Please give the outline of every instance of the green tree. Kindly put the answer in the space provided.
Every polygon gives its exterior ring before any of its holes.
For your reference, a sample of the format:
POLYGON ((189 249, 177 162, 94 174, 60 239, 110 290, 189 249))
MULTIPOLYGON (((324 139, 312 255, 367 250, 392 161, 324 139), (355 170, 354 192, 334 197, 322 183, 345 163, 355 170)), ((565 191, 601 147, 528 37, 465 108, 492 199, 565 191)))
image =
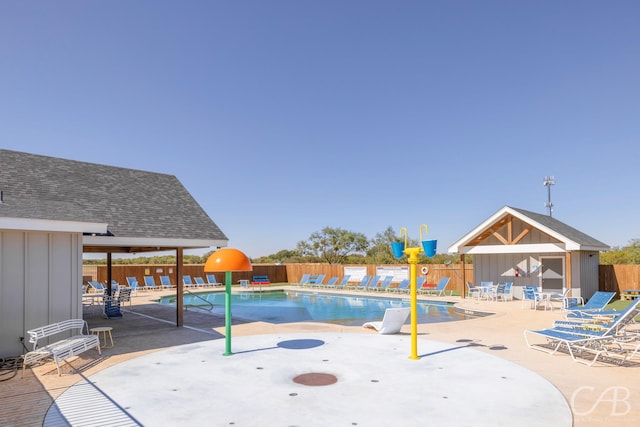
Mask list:
POLYGON ((629 245, 621 248, 617 247, 612 248, 612 250, 605 252, 600 255, 600 263, 604 265, 636 264, 640 264, 640 239, 632 239, 629 243, 629 245))
POLYGON ((259 257, 255 259, 252 259, 252 262, 257 263, 301 263, 308 262, 305 258, 300 255, 299 251, 295 250, 281 250, 274 254, 266 256, 259 257))
POLYGON ((368 264, 396 264, 400 261, 394 257, 391 250, 390 243, 398 239, 397 234, 390 225, 384 232, 376 234, 370 242, 369 248, 366 254, 365 262, 368 264))
POLYGON ((316 258, 331 264, 343 263, 349 255, 363 254, 367 250, 369 245, 368 240, 364 234, 349 231, 338 228, 326 227, 319 232, 312 233, 307 241, 300 241, 297 245, 297 250, 302 256, 316 258))

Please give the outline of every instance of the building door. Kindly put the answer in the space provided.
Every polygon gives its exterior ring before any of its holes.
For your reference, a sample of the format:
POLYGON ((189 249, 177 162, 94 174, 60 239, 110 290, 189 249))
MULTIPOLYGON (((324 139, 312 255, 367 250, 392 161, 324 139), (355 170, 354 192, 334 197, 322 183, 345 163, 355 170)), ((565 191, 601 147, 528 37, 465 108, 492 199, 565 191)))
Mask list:
POLYGON ((541 265, 540 284, 543 290, 562 290, 565 286, 565 269, 564 267, 565 261, 564 257, 540 257, 541 265))

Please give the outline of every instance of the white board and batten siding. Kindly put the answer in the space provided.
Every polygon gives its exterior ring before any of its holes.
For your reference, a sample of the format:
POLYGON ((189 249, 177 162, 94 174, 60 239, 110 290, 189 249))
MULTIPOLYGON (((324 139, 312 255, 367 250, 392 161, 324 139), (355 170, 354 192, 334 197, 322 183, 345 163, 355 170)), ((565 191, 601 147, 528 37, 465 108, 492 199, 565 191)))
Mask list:
POLYGON ((25 345, 29 346, 25 333, 29 329, 72 318, 82 318, 81 288, 82 284, 82 258, 83 242, 81 233, 9 230, 0 230, 0 326, 0 357, 8 357, 17 356, 24 353, 20 337, 25 337, 25 345))

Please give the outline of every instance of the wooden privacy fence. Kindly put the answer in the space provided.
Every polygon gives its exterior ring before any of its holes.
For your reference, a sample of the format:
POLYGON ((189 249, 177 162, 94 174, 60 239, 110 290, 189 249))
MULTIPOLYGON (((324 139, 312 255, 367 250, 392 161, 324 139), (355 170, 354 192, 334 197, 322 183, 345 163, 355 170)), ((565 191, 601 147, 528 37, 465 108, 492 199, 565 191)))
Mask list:
MULTIPOLYGON (((442 277, 450 277, 450 281, 447 289, 460 293, 464 287, 463 277, 467 281, 473 282, 473 265, 469 264, 465 265, 465 276, 462 275, 462 264, 417 264, 417 277, 426 277, 426 283, 433 284, 437 284, 442 277), (423 275, 422 271, 423 267, 427 267, 428 273, 423 275)), ((304 274, 318 275, 319 274, 326 274, 325 282, 331 277, 336 276, 341 279, 344 275, 345 268, 352 267, 365 267, 367 275, 376 275, 376 267, 404 267, 408 268, 410 264, 373 265, 375 264, 347 265, 334 265, 318 263, 316 264, 290 264, 286 265, 289 282, 294 283, 299 282, 301 278, 304 274)))
POLYGON ((599 265, 599 290, 604 291, 611 291, 615 292, 619 295, 621 290, 636 290, 640 289, 640 265, 599 265))
MULTIPOLYGON (((285 265, 263 264, 254 264, 252 272, 232 272, 232 283, 237 284, 239 280, 249 280, 255 275, 267 275, 272 283, 298 283, 304 274, 318 275, 325 274, 327 280, 334 275, 342 279, 346 267, 365 267, 367 275, 376 275, 376 267, 383 267, 383 265, 345 265, 315 263, 311 264, 291 264, 285 265)), ((139 283, 144 283, 143 276, 153 276, 156 283, 160 283, 159 275, 169 275, 173 284, 182 279, 176 277, 176 265, 123 265, 117 264, 112 266, 112 279, 119 283, 126 284, 126 277, 136 277, 139 283)), ((447 288, 456 292, 461 292, 464 285, 461 264, 417 264, 417 270, 418 276, 426 277, 426 282, 435 284, 444 276, 452 278, 447 288), (422 274, 422 267, 428 267, 428 274, 422 274)), ((107 270, 106 265, 88 265, 83 267, 84 280, 97 280, 103 282, 107 281, 107 270)), ((182 274, 194 277, 205 277, 204 264, 189 264, 182 267, 182 274)), ((473 282, 473 265, 466 265, 465 280, 473 282)), ((217 282, 225 283, 225 272, 215 273, 217 282)), ((396 265, 384 265, 384 267, 409 267, 407 263, 396 265)))
MULTIPOLYGON (((376 275, 376 267, 408 267, 408 264, 386 265, 347 265, 314 263, 281 265, 267 264, 254 264, 252 272, 232 272, 232 283, 237 284, 239 280, 250 280, 253 275, 267 275, 272 283, 298 283, 304 274, 318 275, 324 273, 327 279, 333 276, 342 278, 346 267, 365 267, 368 275, 376 275)), ((599 290, 616 292, 619 296, 620 290, 635 289, 640 289, 640 265, 599 265, 599 290)), ((462 273, 462 264, 417 264, 418 276, 426 276, 427 282, 436 284, 442 277, 449 276, 451 280, 448 288, 458 293, 462 292, 464 284, 462 277, 467 281, 474 283, 472 264, 466 264, 464 277, 462 273), (420 272, 426 266, 429 272, 425 275, 420 272)), ((131 276, 136 277, 139 283, 143 283, 143 276, 148 275, 154 276, 156 283, 160 283, 159 275, 169 275, 174 283, 183 278, 176 278, 176 265, 121 265, 113 265, 112 278, 119 283, 126 283, 126 277, 131 276)), ((84 280, 93 280, 106 281, 107 277, 106 265, 87 265, 83 267, 84 280)), ((187 275, 204 277, 204 264, 189 264, 182 267, 182 274, 187 275)), ((216 282, 225 283, 225 273, 215 273, 216 282)))
MULTIPOLYGON (((168 275, 171 279, 172 285, 182 281, 182 277, 176 277, 176 265, 121 265, 117 264, 112 266, 112 280, 122 284, 127 284, 126 277, 136 277, 140 284, 144 283, 143 276, 153 276, 156 283, 160 283, 159 275, 168 275)), ((232 272, 232 283, 237 284, 239 280, 251 280, 252 276, 257 275, 267 275, 272 283, 287 283, 286 267, 278 265, 253 265, 253 271, 245 272, 232 272)), ((83 277, 93 276, 89 279, 85 278, 85 280, 97 280, 103 282, 107 281, 107 270, 106 265, 101 265, 97 266, 83 266, 83 277)), ((193 277, 201 277, 205 278, 204 264, 187 264, 182 266, 182 275, 189 275, 193 277)), ((225 283, 225 272, 209 273, 214 274, 218 283, 225 283)))

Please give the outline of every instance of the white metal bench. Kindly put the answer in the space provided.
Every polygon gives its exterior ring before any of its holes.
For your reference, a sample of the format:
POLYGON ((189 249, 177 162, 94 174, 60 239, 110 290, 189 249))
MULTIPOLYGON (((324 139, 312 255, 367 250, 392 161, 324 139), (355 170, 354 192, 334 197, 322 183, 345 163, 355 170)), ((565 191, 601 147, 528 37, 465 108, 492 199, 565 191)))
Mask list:
POLYGON ((27 332, 29 336, 29 342, 33 344, 33 350, 26 353, 24 357, 23 368, 23 376, 27 365, 31 365, 38 361, 48 357, 52 357, 56 364, 59 377, 61 375, 60 366, 60 362, 72 357, 92 348, 96 348, 99 354, 101 354, 99 339, 98 335, 89 334, 87 322, 82 319, 70 319, 64 321, 29 330, 27 332), (70 332, 76 334, 41 347, 38 346, 38 341, 57 334, 70 332))

